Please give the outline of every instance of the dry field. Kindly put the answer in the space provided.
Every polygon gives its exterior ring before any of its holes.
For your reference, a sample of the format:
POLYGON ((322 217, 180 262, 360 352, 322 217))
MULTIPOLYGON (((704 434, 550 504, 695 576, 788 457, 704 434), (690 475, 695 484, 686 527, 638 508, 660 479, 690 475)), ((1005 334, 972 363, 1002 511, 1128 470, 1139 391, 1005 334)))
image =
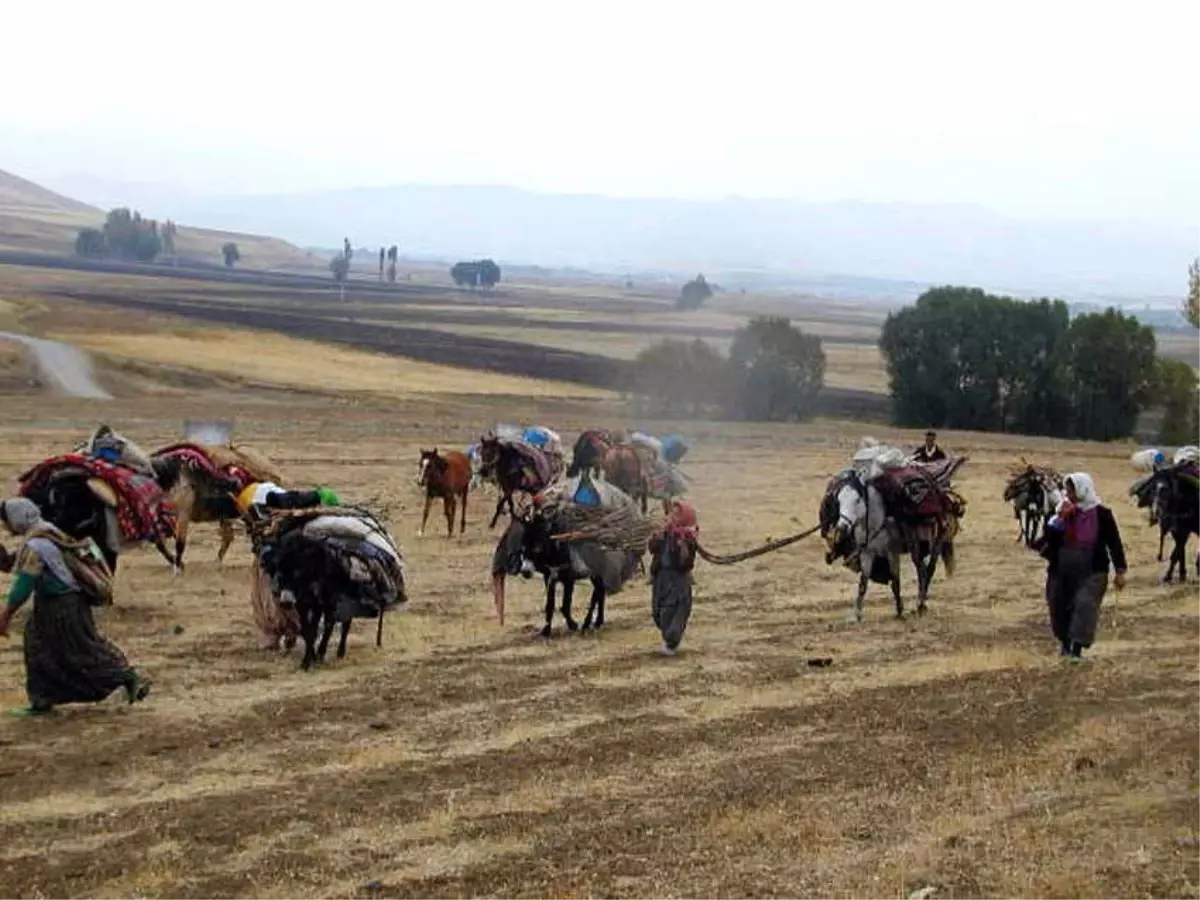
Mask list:
MULTIPOLYGON (((119 606, 102 614, 102 626, 156 683, 148 703, 69 709, 46 721, 0 719, 0 894, 8 896, 902 896, 929 886, 940 896, 1195 896, 1197 892, 1197 610, 1195 589, 1158 586, 1151 531, 1121 496, 1130 478, 1126 448, 948 433, 945 444, 972 457, 960 486, 971 503, 954 579, 938 578, 928 616, 895 622, 883 588, 873 588, 864 624, 845 621, 854 580, 809 542, 735 567, 698 566, 696 610, 680 657, 660 659, 643 580, 613 598, 603 634, 536 639, 541 591, 533 582, 510 586, 511 621, 501 629, 491 615, 488 570, 494 536, 484 529, 486 498, 474 497, 465 539, 416 538, 418 446, 464 444, 497 419, 545 422, 565 431, 618 420, 615 406, 537 399, 346 396, 201 389, 119 400, 102 408, 45 398, 5 397, 0 464, 8 476, 76 439, 102 415, 149 446, 172 439, 183 417, 236 415, 241 436, 275 456, 295 483, 328 482, 348 496, 384 496, 411 569, 411 610, 389 617, 382 651, 362 622, 352 635, 349 657, 311 674, 254 647, 246 592, 248 553, 242 545, 219 570, 212 527, 196 529, 188 575, 177 581, 151 552, 136 552, 121 575, 119 606), (1107 603, 1094 662, 1077 669, 1061 665, 1046 630, 1040 561, 1014 544, 1011 514, 998 499, 1006 466, 1019 453, 1092 473, 1121 520, 1134 562, 1129 590, 1107 603)), ((863 427, 821 422, 805 426, 681 425, 696 441, 686 467, 695 480, 705 545, 729 552, 810 524, 826 476, 845 462, 863 427)), ((22 702, 19 636, 0 647, 0 701, 22 702)))

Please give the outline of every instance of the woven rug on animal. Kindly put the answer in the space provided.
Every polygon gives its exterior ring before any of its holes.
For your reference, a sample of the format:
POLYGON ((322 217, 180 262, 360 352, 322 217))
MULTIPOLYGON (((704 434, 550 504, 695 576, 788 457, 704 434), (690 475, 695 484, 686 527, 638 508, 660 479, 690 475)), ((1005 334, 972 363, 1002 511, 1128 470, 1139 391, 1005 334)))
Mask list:
POLYGON ((181 442, 161 449, 155 454, 156 458, 177 457, 190 467, 213 477, 228 478, 238 482, 242 488, 253 482, 283 483, 283 476, 280 470, 263 455, 248 447, 241 446, 233 447, 199 444, 192 442, 181 442))
POLYGON ((155 480, 124 467, 77 454, 69 454, 45 460, 19 477, 20 492, 25 495, 40 488, 54 476, 65 469, 102 480, 112 488, 117 498, 117 516, 124 540, 134 542, 169 538, 175 536, 178 516, 174 506, 155 480))

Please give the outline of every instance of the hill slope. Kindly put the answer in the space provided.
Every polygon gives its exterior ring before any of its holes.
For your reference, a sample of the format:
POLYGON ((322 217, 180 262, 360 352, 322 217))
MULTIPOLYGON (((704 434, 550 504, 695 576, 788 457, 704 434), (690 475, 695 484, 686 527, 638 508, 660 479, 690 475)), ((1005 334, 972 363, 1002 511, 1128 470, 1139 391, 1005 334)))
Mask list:
MULTIPOLYGON (((72 254, 76 235, 80 227, 100 227, 104 220, 105 211, 54 192, 13 174, 0 170, 0 248, 57 255, 72 254)), ((325 273, 325 260, 278 238, 238 232, 181 226, 177 239, 177 254, 181 262, 216 265, 221 262, 221 247, 229 240, 238 244, 243 265, 247 268, 325 273)))

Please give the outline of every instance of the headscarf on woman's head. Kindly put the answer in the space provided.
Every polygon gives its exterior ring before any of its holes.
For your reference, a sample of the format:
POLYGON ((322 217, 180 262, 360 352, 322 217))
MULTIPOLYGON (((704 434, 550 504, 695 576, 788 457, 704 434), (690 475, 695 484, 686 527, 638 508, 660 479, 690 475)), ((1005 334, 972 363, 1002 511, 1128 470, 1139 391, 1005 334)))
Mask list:
POLYGON ((667 533, 687 541, 695 541, 698 537, 699 530, 697 513, 693 505, 682 500, 672 499, 668 516, 665 527, 667 533))
POLYGON ((17 497, 6 500, 0 507, 0 518, 7 527, 15 534, 20 535, 26 533, 43 520, 37 505, 26 498, 17 497))
POLYGON ((1091 476, 1085 473, 1080 472, 1071 474, 1066 477, 1065 483, 1073 484, 1077 498, 1076 505, 1080 510, 1088 511, 1101 505, 1101 500, 1097 493, 1091 476))

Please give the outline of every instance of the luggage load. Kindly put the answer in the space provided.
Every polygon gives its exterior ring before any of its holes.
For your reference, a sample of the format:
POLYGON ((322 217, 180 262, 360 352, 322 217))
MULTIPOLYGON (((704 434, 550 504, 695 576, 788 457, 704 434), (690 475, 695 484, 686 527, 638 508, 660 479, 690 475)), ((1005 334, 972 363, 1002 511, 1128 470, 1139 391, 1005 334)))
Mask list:
POLYGON ((1156 448, 1150 448, 1135 452, 1131 457, 1131 463, 1134 469, 1140 471, 1152 471, 1163 464, 1165 461, 1165 456, 1162 451, 1156 448))
POLYGON ((1200 448, 1195 445, 1188 445, 1178 449, 1174 455, 1173 460, 1173 464, 1188 463, 1200 463, 1200 448))
POLYGON ((688 451, 688 447, 680 435, 671 435, 661 440, 662 446, 661 455, 664 460, 669 463, 674 464, 678 463, 688 451))

